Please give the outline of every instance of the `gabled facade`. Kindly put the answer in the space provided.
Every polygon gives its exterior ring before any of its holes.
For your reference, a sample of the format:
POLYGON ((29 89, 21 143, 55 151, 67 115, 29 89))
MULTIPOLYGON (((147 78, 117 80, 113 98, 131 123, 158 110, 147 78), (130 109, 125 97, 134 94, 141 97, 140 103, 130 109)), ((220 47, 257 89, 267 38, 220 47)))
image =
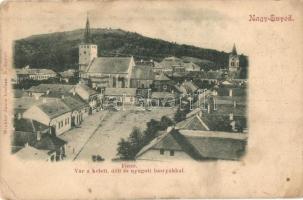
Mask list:
POLYGON ((45 103, 33 106, 24 112, 23 117, 28 119, 32 119, 37 121, 50 127, 51 127, 51 134, 55 135, 59 135, 67 131, 71 128, 71 109, 59 99, 57 99, 53 101, 48 101, 45 103))

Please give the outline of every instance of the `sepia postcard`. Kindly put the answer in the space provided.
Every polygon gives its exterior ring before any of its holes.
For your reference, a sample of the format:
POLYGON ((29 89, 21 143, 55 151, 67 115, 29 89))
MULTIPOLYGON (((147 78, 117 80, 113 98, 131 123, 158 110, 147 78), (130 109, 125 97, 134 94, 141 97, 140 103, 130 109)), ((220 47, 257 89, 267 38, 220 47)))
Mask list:
POLYGON ((287 1, 217 1, 200 0, 192 1, 141 1, 135 0, 119 1, 56 1, 44 0, 12 1, 8 0, 1 3, 0 12, 0 188, 1 199, 39 200, 48 199, 116 199, 237 198, 268 198, 303 197, 303 2, 299 0, 287 1))

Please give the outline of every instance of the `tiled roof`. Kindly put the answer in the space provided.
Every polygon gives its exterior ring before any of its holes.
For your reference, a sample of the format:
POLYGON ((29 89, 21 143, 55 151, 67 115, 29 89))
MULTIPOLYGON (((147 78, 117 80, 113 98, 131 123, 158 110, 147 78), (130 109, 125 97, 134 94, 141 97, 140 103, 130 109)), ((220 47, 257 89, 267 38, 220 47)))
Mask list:
POLYGON ((84 107, 88 106, 85 102, 80 99, 80 97, 76 96, 66 96, 62 99, 61 99, 71 110, 75 110, 80 109, 84 107))
POLYGON ((64 103, 59 99, 57 99, 53 101, 48 101, 45 103, 44 103, 37 105, 41 110, 51 118, 54 118, 71 111, 71 109, 64 103))
POLYGON ((99 57, 94 59, 88 69, 88 72, 90 73, 94 73, 113 74, 124 74, 128 73, 129 66, 131 62, 132 58, 133 57, 99 57))
POLYGON ((28 132, 34 132, 41 131, 41 132, 46 130, 50 128, 49 127, 41 123, 31 119, 26 119, 23 118, 19 119, 14 119, 14 127, 15 131, 28 132))
POLYGON ((176 126, 178 129, 187 130, 202 130, 207 131, 210 129, 207 126, 198 115, 194 115, 178 123, 176 126))
POLYGON ((24 96, 20 98, 14 98, 14 108, 15 112, 20 112, 22 113, 31 107, 31 106, 36 105, 42 103, 42 99, 38 99, 38 100, 33 97, 28 96, 24 96))
POLYGON ((155 149, 174 150, 183 151, 196 160, 207 159, 215 159, 238 160, 244 154, 246 145, 247 138, 247 134, 232 133, 222 132, 206 131, 184 130, 176 130, 174 129, 171 131, 163 134, 152 140, 149 144, 142 148, 136 156, 136 159, 146 152, 151 149, 155 149))
POLYGON ((138 89, 134 88, 106 88, 105 91, 105 95, 110 96, 122 96, 124 94, 127 96, 136 96, 136 90, 138 89))
POLYGON ((243 155, 245 151, 247 136, 246 134, 230 133, 221 132, 203 131, 192 131, 180 130, 181 133, 200 155, 201 159, 214 159, 235 160, 239 160, 243 155))
POLYGON ((33 86, 27 90, 31 92, 42 93, 46 93, 47 89, 48 90, 51 92, 67 93, 73 90, 75 86, 76 85, 72 85, 56 84, 41 84, 37 86, 33 86))

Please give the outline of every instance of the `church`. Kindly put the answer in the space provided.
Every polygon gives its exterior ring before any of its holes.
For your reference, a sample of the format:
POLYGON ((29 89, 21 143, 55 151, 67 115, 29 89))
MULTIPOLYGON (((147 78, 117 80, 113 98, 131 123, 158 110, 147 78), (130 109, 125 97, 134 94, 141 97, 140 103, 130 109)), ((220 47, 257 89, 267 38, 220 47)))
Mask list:
POLYGON ((89 19, 87 18, 85 31, 84 32, 84 39, 83 43, 79 45, 79 71, 80 81, 86 83, 90 83, 93 88, 97 87, 104 88, 132 88, 131 81, 132 74, 135 69, 135 62, 133 56, 127 57, 98 57, 98 46, 92 42, 90 30, 90 26, 89 19))
POLYGON ((240 69, 239 62, 239 56, 238 56, 235 44, 234 45, 232 51, 229 56, 229 67, 228 67, 230 72, 235 72, 239 70, 240 69))

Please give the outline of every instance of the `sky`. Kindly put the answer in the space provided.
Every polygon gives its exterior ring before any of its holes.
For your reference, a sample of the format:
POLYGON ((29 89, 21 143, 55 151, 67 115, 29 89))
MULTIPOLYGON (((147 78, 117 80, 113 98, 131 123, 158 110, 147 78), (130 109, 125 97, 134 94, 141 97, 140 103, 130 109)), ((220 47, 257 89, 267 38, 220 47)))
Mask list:
MULTIPOLYGON (((248 35, 252 35, 251 30, 256 31, 256 27, 251 27, 248 23, 249 16, 247 10, 244 13, 240 8, 242 3, 231 4, 227 4, 223 1, 219 1, 215 4, 209 1, 186 1, 188 2, 176 1, 169 2, 161 1, 151 1, 147 2, 131 1, 125 1, 85 2, 75 3, 67 1, 65 3, 55 2, 41 3, 33 3, 27 2, 15 4, 10 4, 7 17, 7 21, 15 26, 10 26, 7 28, 11 29, 13 40, 27 37, 32 35, 62 31, 67 31, 84 28, 87 12, 90 19, 91 28, 120 28, 127 31, 136 32, 145 36, 176 42, 180 44, 187 44, 205 48, 215 49, 222 51, 230 52, 234 43, 236 44, 238 53, 249 54, 249 47, 255 42, 248 38, 248 35)), ((253 10, 255 5, 250 5, 253 10)))

